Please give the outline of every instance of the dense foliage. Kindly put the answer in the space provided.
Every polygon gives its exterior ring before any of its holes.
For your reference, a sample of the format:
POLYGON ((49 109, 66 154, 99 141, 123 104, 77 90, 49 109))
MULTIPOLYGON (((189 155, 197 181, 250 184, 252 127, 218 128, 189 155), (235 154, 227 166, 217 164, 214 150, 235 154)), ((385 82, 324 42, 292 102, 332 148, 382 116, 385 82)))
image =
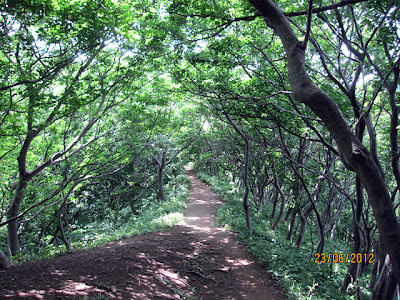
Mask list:
POLYGON ((231 182, 220 192, 240 190, 241 201, 230 199, 221 211, 221 221, 244 234, 250 247, 277 275, 299 283, 294 294, 328 298, 339 288, 343 297, 389 299, 394 298, 400 274, 400 230, 398 215, 400 178, 398 136, 400 53, 398 5, 395 1, 278 1, 262 0, 212 1, 170 0, 148 1, 7 1, 0 9, 0 218, 0 241, 3 252, 16 256, 53 252, 91 245, 96 235, 103 239, 156 229, 157 217, 166 211, 172 214, 181 204, 184 183, 183 167, 192 160, 197 170, 231 182), (374 262, 314 264, 315 253, 345 253, 374 254, 374 262))

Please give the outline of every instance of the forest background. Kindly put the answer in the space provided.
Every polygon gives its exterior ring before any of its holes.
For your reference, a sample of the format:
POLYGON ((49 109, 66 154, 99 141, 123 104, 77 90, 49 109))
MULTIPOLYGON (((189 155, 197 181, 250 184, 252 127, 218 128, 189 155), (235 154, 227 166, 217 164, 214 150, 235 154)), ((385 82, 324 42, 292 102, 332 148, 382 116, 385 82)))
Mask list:
POLYGON ((171 0, 137 1, 40 1, 21 1, 1 1, 0 54, 0 220, 1 266, 7 268, 10 262, 24 261, 92 245, 98 237, 104 242, 112 238, 164 228, 180 219, 188 184, 183 167, 191 162, 204 179, 225 195, 226 203, 220 210, 220 222, 241 233, 246 243, 296 297, 319 297, 327 299, 338 293, 345 298, 395 299, 400 279, 400 228, 398 218, 400 173, 398 140, 399 90, 399 13, 397 1, 271 1, 267 0, 207 1, 171 0), (346 260, 347 253, 359 254, 352 263, 346 260), (325 263, 314 264, 324 254, 331 259, 325 263))

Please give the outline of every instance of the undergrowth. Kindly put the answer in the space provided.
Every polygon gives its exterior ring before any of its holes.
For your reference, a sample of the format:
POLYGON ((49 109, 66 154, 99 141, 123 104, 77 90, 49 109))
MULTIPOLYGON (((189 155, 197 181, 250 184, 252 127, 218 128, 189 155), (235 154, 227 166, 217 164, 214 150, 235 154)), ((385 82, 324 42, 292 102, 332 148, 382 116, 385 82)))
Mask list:
MULTIPOLYGON (((283 287, 290 299, 356 299, 338 290, 347 270, 347 264, 314 264, 314 256, 312 252, 312 245, 309 238, 305 238, 304 245, 299 249, 290 241, 286 240, 287 227, 282 223, 276 232, 269 229, 271 225, 271 208, 266 205, 261 213, 256 210, 253 204, 251 210, 251 216, 253 236, 249 235, 246 226, 242 203, 242 195, 229 180, 209 176, 203 173, 196 174, 212 188, 214 192, 224 197, 224 203, 218 211, 218 225, 238 233, 241 240, 267 269, 278 281, 283 287)), ((345 246, 327 240, 324 253, 351 252, 345 246)), ((368 295, 369 291, 363 289, 364 296, 368 295)))
MULTIPOLYGON (((152 232, 160 231, 171 228, 183 219, 190 185, 190 180, 184 175, 178 175, 174 183, 174 187, 165 186, 165 200, 157 201, 154 196, 144 200, 142 208, 139 215, 133 215, 128 207, 121 209, 118 213, 118 219, 113 218, 105 219, 89 223, 83 227, 72 230, 69 239, 73 251, 99 246, 104 244, 131 236, 144 234, 152 232)), ((52 243, 48 243, 37 251, 37 247, 26 245, 21 251, 19 255, 12 258, 13 264, 18 264, 25 261, 32 260, 44 259, 56 256, 66 252, 66 245, 56 245, 52 243)), ((48 236, 49 242, 52 237, 48 236)))

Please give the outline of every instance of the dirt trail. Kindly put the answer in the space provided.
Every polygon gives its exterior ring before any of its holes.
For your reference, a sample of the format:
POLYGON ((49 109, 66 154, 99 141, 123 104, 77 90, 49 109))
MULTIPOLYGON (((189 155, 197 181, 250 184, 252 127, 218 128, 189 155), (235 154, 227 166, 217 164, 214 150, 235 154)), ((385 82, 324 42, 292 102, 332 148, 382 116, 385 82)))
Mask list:
POLYGON ((285 299, 280 289, 239 242, 234 233, 214 227, 215 211, 221 203, 216 195, 195 176, 194 172, 189 171, 188 176, 192 181, 185 221, 173 230, 133 237, 96 248, 77 252, 52 259, 35 262, 29 262, 0 273, 0 299, 82 299, 100 294, 115 299, 205 299, 209 300, 224 299, 270 299, 281 300, 285 299))

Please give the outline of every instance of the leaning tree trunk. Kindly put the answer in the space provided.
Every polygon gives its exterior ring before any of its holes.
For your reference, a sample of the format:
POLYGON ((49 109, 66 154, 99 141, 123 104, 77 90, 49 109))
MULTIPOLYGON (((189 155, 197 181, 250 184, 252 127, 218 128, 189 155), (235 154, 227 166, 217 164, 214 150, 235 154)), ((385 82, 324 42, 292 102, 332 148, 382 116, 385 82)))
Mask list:
POLYGON ((284 194, 280 186, 277 177, 275 180, 275 186, 277 190, 281 196, 281 203, 279 211, 277 216, 271 227, 271 230, 276 231, 279 224, 282 218, 284 211, 286 199, 284 194))
POLYGON ((277 201, 278 203, 279 191, 277 189, 273 189, 273 193, 274 193, 272 197, 273 197, 272 200, 272 208, 273 206, 272 212, 270 218, 271 219, 273 219, 275 215, 276 211, 277 201))
POLYGON ((250 151, 250 147, 248 139, 246 137, 245 144, 245 168, 244 179, 245 191, 243 199, 243 209, 244 207, 246 226, 251 236, 252 234, 252 229, 250 213, 249 204, 249 189, 248 180, 249 168, 250 160, 249 162, 250 151))
POLYGON ((6 256, 3 252, 4 251, 0 250, 0 269, 9 269, 11 266, 9 261, 6 256))
POLYGON ((305 212, 300 211, 299 216, 300 228, 296 239, 295 244, 297 248, 300 248, 306 232, 307 219, 310 214, 312 210, 312 205, 309 205, 307 209, 305 209, 305 212))
MULTIPOLYGON (((65 196, 64 199, 64 200, 59 209, 58 214, 58 224, 61 236, 61 238, 65 245, 68 253, 72 252, 72 249, 70 244, 65 234, 64 228, 62 224, 62 215, 64 210, 65 212, 67 208, 66 204, 68 197, 69 196, 65 196)), ((69 193, 67 194, 69 195, 69 193)), ((67 216, 66 217, 67 219, 67 216)))
POLYGON ((277 34, 280 38, 287 56, 289 81, 295 99, 304 104, 314 112, 323 122, 332 135, 337 144, 341 160, 348 169, 356 172, 368 195, 368 199, 373 211, 377 226, 386 250, 390 256, 394 274, 400 284, 400 228, 386 184, 383 174, 375 159, 364 145, 359 141, 350 128, 336 102, 326 93, 313 82, 307 73, 305 66, 305 58, 306 42, 299 41, 288 19, 280 8, 272 0, 248 0, 252 5, 259 11, 269 25, 277 34))
MULTIPOLYGON (((356 203, 354 212, 353 223, 353 246, 352 253, 359 253, 363 252, 362 249, 362 235, 360 225, 361 218, 362 216, 364 199, 363 198, 363 190, 362 186, 358 177, 356 179, 356 203)), ((340 288, 341 291, 346 291, 349 284, 356 279, 356 275, 358 263, 349 263, 348 270, 345 277, 343 282, 340 288)))
POLYGON ((7 214, 9 220, 7 228, 7 238, 8 246, 10 250, 12 255, 16 255, 20 250, 20 245, 18 235, 19 223, 17 217, 19 213, 19 208, 23 199, 28 181, 28 179, 20 175, 20 179, 17 185, 12 202, 7 214))
POLYGON ((383 300, 385 285, 390 269, 390 259, 389 255, 386 255, 385 261, 383 266, 380 272, 380 276, 375 284, 370 300, 383 300))
POLYGON ((288 230, 286 238, 286 240, 289 240, 289 242, 292 238, 293 232, 295 225, 296 218, 300 211, 297 207, 296 207, 292 209, 291 214, 288 230))
POLYGON ((300 228, 295 242, 295 246, 298 248, 300 248, 301 245, 305 235, 306 231, 306 217, 300 211, 299 216, 300 228))
POLYGON ((245 189, 245 191, 243 199, 243 206, 245 214, 246 225, 250 235, 252 235, 252 229, 248 197, 249 199, 249 186, 248 181, 250 162, 250 142, 249 140, 242 130, 239 129, 239 128, 233 121, 227 113, 226 117, 228 121, 232 126, 235 130, 241 137, 245 143, 245 153, 244 172, 243 181, 245 189))

